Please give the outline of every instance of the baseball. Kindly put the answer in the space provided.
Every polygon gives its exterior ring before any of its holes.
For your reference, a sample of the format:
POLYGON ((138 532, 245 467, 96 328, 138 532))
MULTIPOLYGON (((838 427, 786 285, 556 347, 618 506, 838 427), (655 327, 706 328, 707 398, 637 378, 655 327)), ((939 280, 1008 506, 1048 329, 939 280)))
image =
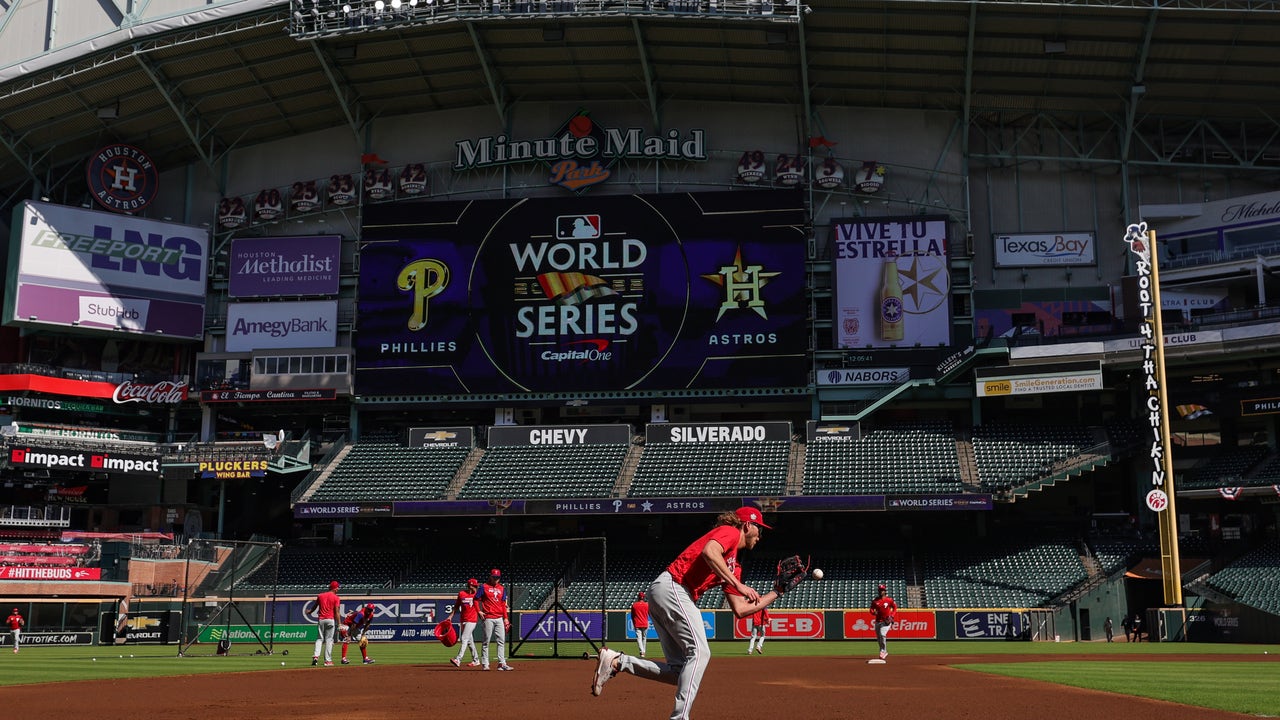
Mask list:
POLYGON ((824 572, 820 569, 813 569, 812 572, 812 576, 814 579, 821 580, 824 576, 824 572))
POLYGON ((282 661, 280 664, 282 665, 280 666, 285 666, 286 664, 286 663, 282 661))

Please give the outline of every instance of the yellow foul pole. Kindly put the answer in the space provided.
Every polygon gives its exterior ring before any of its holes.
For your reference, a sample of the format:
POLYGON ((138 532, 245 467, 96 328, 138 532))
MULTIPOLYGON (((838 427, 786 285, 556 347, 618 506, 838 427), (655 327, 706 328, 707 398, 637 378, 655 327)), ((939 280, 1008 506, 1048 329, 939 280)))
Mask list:
POLYGON ((1151 431, 1151 443, 1149 455, 1151 479, 1145 499, 1148 508, 1157 514, 1161 556, 1164 599, 1166 606, 1182 606, 1182 593, 1174 480, 1172 465, 1166 374, 1156 240, 1155 231, 1149 231, 1144 222, 1128 226, 1125 239, 1134 255, 1138 281, 1138 303, 1143 315, 1140 331, 1144 338, 1142 367, 1145 379, 1147 421, 1151 431))

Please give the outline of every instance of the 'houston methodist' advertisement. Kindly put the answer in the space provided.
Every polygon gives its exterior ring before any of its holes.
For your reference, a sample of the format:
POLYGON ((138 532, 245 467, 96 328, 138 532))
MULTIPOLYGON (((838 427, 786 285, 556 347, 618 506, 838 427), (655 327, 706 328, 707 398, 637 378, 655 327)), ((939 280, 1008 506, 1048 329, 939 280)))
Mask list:
POLYGON ((851 218, 834 220, 832 224, 835 297, 834 322, 837 348, 940 346, 950 345, 950 300, 947 218, 937 216, 913 216, 896 218, 851 218))
POLYGON ((363 394, 400 394, 407 388, 427 388, 440 393, 803 386, 807 381, 805 314, 805 249, 801 195, 793 190, 743 192, 377 204, 366 209, 359 282, 359 325, 356 337, 356 389, 363 394))
POLYGON ((14 290, 5 297, 3 322, 25 326, 58 325, 115 333, 145 334, 192 338, 202 337, 209 240, 208 230, 167 222, 25 200, 15 209, 10 247, 8 286, 14 290))

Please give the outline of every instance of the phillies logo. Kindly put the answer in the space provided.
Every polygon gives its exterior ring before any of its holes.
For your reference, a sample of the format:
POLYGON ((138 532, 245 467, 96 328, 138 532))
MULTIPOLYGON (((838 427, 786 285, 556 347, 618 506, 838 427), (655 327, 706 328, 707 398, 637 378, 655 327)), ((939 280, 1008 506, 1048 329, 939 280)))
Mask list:
POLYGON ((156 404, 175 404, 181 402, 187 398, 187 381, 180 382, 164 381, 152 384, 135 384, 129 380, 117 386, 113 394, 113 401, 118 404, 122 404, 130 402, 144 402, 156 404))

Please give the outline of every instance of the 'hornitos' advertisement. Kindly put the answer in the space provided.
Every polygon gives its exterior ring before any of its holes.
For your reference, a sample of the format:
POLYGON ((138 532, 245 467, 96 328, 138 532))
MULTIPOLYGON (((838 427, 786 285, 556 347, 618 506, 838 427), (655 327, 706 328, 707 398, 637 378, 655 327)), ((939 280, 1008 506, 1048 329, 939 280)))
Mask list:
POLYGON ((805 290, 803 213, 800 194, 788 191, 748 192, 379 204, 366 209, 359 283, 359 324, 356 340, 356 390, 366 395, 403 393, 405 387, 430 388, 433 393, 560 391, 799 386, 806 384, 805 290))
POLYGON ((837 348, 942 346, 950 345, 950 296, 947 219, 933 215, 895 218, 851 218, 834 220, 832 224, 835 297, 834 321, 837 348))
POLYGON ((202 337, 209 238, 205 229, 136 217, 24 200, 15 209, 10 247, 8 287, 15 289, 5 297, 3 322, 27 326, 58 325, 88 330, 195 338, 202 337))

